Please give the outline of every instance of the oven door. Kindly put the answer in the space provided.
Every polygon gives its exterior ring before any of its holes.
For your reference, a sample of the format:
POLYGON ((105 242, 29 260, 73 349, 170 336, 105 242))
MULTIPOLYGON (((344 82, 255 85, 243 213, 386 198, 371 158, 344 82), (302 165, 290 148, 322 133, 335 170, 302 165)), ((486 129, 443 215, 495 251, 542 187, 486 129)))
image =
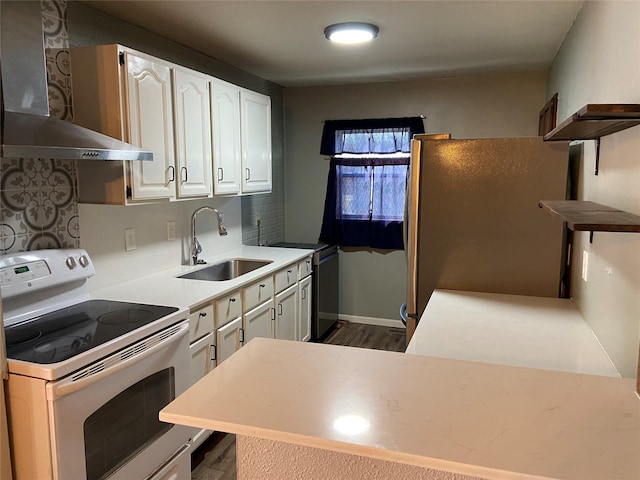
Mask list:
MULTIPOLYGON (((189 439, 192 428, 159 422, 158 415, 160 410, 184 391, 188 386, 190 377, 188 339, 188 322, 182 322, 134 344, 63 379, 47 385, 53 452, 54 478, 61 480, 74 479, 92 480, 105 479, 146 479, 181 448, 189 439)), ((190 472, 185 473, 177 478, 190 478, 190 472)))

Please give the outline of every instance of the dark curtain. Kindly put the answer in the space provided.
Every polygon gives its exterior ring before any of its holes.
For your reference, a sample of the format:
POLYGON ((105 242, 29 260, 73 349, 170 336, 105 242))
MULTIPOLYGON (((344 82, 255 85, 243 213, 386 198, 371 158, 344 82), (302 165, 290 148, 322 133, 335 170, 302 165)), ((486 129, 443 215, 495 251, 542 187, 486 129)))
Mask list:
POLYGON ((337 158, 333 156, 342 153, 365 154, 410 153, 412 135, 424 133, 422 117, 355 120, 337 120, 325 122, 320 154, 332 156, 328 178, 322 227, 319 240, 326 243, 334 243, 344 246, 389 249, 403 249, 403 215, 409 158, 337 158))
POLYGON ((410 143, 413 135, 425 132, 422 117, 404 117, 402 118, 366 119, 358 120, 333 120, 325 121, 321 142, 320 155, 334 155, 342 153, 381 153, 410 152, 410 143))
POLYGON ((336 243, 342 246, 379 248, 384 249, 403 249, 403 235, 402 235, 405 193, 408 167, 408 159, 366 159, 358 160, 338 158, 331 158, 322 228, 319 240, 326 243, 336 243))

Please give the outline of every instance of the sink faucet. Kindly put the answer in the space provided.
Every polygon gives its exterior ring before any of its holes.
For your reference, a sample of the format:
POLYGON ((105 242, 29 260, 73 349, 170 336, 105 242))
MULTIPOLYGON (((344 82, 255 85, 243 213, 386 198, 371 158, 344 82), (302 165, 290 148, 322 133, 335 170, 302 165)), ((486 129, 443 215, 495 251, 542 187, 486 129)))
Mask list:
POLYGON ((217 217, 219 236, 226 236, 228 233, 223 223, 222 214, 218 210, 208 206, 204 206, 195 210, 192 215, 191 222, 192 229, 191 230, 191 236, 192 240, 191 245, 191 265, 205 264, 204 260, 199 260, 198 256, 203 250, 201 245, 197 239, 196 234, 196 219, 199 213, 206 210, 213 212, 217 217))

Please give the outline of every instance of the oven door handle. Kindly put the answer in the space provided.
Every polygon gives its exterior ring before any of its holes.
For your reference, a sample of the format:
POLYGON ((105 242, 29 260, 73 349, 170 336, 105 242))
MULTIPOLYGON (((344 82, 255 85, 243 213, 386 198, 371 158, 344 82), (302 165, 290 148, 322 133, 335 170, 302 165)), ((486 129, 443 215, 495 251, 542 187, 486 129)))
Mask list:
POLYGON ((173 345, 189 333, 189 322, 183 322, 155 334, 89 366, 63 380, 47 385, 47 397, 48 401, 54 401, 98 382, 150 357, 156 353, 173 345), (142 350, 143 345, 150 343, 154 342, 151 346, 142 350), (79 380, 75 378, 84 374, 79 380))

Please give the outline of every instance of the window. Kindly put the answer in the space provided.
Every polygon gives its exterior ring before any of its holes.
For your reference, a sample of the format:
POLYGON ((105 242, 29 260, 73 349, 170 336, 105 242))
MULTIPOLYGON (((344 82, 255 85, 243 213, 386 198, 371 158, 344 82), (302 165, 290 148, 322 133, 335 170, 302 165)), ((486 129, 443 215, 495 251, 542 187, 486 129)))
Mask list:
POLYGON ((410 141, 414 134, 424 132, 421 118, 412 118, 333 121, 325 123, 321 153, 331 155, 331 160, 320 241, 346 246, 391 249, 403 249, 402 225, 404 216, 405 196, 408 167, 410 159, 410 141))

